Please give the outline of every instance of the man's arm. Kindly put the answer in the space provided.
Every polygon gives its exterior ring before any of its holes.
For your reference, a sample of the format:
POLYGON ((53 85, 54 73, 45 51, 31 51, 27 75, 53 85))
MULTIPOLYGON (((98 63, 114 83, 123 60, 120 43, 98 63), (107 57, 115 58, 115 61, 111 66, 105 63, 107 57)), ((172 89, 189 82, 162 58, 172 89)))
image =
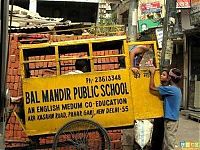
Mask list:
POLYGON ((145 47, 146 46, 141 46, 140 48, 140 52, 143 53, 147 52, 148 50, 149 52, 149 48, 145 47))
POLYGON ((131 68, 135 67, 134 64, 135 52, 134 50, 130 52, 130 59, 131 63, 130 61, 131 65, 131 68))
POLYGON ((155 85, 154 79, 155 73, 155 67, 151 67, 150 70, 151 75, 150 76, 150 80, 149 89, 154 91, 158 91, 158 89, 155 85))
POLYGON ((141 45, 137 46, 136 48, 133 48, 135 49, 131 51, 130 54, 131 68, 133 72, 139 71, 137 70, 139 69, 135 66, 134 61, 136 55, 141 53, 142 55, 149 50, 147 47, 141 45))

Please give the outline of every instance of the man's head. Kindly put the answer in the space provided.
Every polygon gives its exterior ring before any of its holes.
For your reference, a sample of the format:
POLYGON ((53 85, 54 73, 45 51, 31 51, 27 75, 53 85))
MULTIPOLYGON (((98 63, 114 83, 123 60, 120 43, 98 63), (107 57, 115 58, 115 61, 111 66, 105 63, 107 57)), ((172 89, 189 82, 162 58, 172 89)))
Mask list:
POLYGON ((83 59, 78 59, 77 61, 76 59, 75 66, 76 70, 79 70, 83 72, 89 72, 90 70, 90 65, 89 60, 83 59))
POLYGON ((119 64, 120 69, 121 68, 125 68, 126 67, 125 62, 125 58, 124 57, 120 57, 118 58, 119 64))
POLYGON ((181 71, 179 69, 175 68, 171 69, 170 68, 169 75, 170 77, 172 82, 176 84, 179 82, 182 77, 181 71))
POLYGON ((169 70, 165 69, 163 69, 163 70, 160 77, 161 83, 163 85, 169 84, 170 79, 171 79, 169 75, 169 70))

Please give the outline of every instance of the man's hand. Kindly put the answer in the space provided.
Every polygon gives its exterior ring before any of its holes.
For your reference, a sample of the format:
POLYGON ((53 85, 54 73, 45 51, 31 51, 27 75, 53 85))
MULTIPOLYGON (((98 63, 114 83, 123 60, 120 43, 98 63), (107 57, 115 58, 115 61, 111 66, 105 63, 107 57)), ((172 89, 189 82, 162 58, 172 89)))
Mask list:
POLYGON ((155 74, 155 72, 156 68, 153 66, 148 68, 150 69, 149 70, 151 74, 155 74))
POLYGON ((135 67, 132 67, 131 70, 135 73, 139 72, 139 69, 135 67))
POLYGON ((155 70, 156 70, 154 66, 153 67, 149 67, 149 70, 151 74, 150 79, 149 89, 154 91, 158 91, 157 87, 155 85, 154 78, 155 74, 155 70))

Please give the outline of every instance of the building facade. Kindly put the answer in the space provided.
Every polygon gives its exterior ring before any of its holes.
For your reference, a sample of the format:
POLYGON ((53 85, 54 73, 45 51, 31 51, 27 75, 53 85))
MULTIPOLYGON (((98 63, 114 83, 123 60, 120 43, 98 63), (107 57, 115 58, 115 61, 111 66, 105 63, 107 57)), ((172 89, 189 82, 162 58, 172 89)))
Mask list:
MULTIPOLYGON (((183 94, 183 99, 181 105, 183 109, 191 109, 200 110, 200 103, 199 101, 200 97, 198 93, 200 93, 199 82, 200 84, 200 67, 198 62, 200 62, 200 52, 199 48, 200 38, 200 0, 177 0, 175 12, 176 12, 176 20, 170 19, 172 25, 170 25, 170 33, 171 46, 170 50, 165 57, 170 60, 171 67, 176 67, 181 69, 183 73, 183 79, 180 84, 183 94)), ((150 0, 139 0, 138 3, 138 32, 145 32, 145 34, 151 34, 153 40, 158 40, 158 48, 162 49, 162 39, 163 37, 162 24, 165 12, 165 5, 164 1, 150 0)), ((115 10, 117 14, 117 22, 123 24, 128 25, 128 20, 129 0, 124 0, 117 5, 115 10)))
POLYGON ((188 22, 191 24, 190 28, 186 29, 183 31, 184 35, 184 69, 185 67, 184 74, 184 80, 185 90, 184 94, 185 98, 185 104, 187 109, 192 110, 199 111, 200 109, 200 94, 199 96, 200 90, 200 63, 199 65, 200 59, 200 10, 200 1, 198 0, 191 0, 191 9, 189 13, 189 18, 188 22))

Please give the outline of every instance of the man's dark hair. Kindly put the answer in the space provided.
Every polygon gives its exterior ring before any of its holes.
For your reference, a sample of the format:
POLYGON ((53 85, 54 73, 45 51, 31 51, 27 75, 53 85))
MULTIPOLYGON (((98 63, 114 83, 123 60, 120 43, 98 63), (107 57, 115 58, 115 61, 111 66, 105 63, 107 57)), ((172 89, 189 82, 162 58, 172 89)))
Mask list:
POLYGON ((167 68, 164 68, 160 71, 163 72, 167 72, 168 76, 169 75, 169 71, 171 71, 167 68))
POLYGON ((125 62, 125 58, 124 57, 120 57, 118 58, 119 64, 120 69, 121 68, 125 68, 126 67, 125 62))
POLYGON ((170 68, 169 74, 171 78, 172 79, 170 80, 176 84, 181 80, 182 76, 181 71, 179 69, 175 68, 171 69, 170 68))
POLYGON ((78 59, 77 61, 76 59, 75 65, 75 69, 78 70, 82 71, 83 72, 89 72, 90 70, 90 64, 89 60, 83 59, 78 59))

